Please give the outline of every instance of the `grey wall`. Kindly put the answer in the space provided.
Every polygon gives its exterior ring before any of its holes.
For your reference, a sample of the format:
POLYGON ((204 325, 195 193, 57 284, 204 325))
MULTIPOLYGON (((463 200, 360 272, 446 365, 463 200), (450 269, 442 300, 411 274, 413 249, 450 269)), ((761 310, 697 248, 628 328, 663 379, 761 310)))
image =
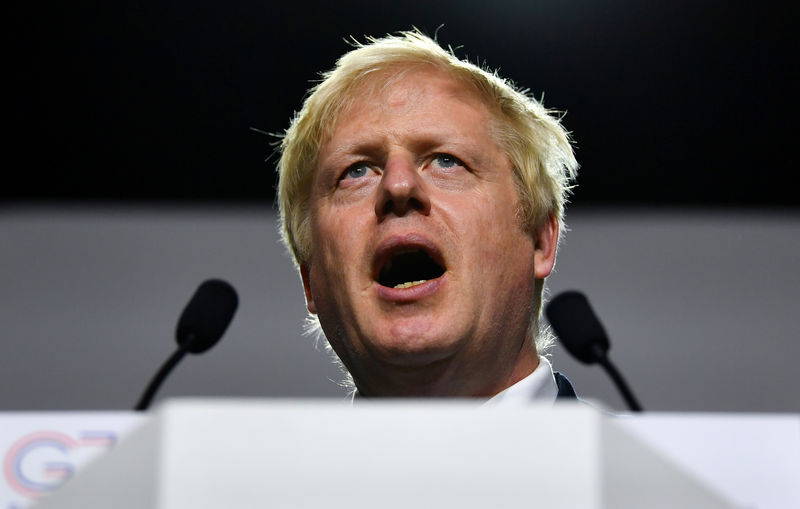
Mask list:
MULTIPOLYGON (((178 315, 199 283, 210 276, 228 279, 240 292, 240 308, 224 340, 208 354, 185 359, 160 391, 160 396, 345 396, 335 382, 342 377, 323 351, 300 333, 305 309, 299 282, 277 238, 274 213, 270 208, 60 208, 6 207, 0 214, 0 410, 126 409, 133 405, 150 377, 174 348, 173 332, 178 315)), ((569 214, 570 231, 561 247, 556 272, 550 279, 551 294, 570 287, 585 290, 612 338, 612 356, 648 409, 698 411, 800 411, 800 377, 794 364, 800 356, 800 329, 797 318, 800 273, 795 266, 800 248, 800 214, 767 212, 649 211, 641 209, 603 210, 579 209, 569 214)), ((552 358, 556 368, 568 374, 581 394, 620 409, 623 405, 600 368, 578 365, 556 346, 552 358)))

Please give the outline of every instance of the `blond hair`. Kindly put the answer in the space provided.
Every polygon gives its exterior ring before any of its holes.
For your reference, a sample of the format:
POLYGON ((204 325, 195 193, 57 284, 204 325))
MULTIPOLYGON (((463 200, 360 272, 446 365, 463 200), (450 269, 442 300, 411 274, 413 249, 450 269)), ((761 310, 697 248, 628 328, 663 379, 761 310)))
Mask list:
MULTIPOLYGON (((326 138, 332 135, 337 119, 353 100, 353 91, 370 77, 380 73, 397 74, 419 66, 430 66, 473 88, 489 108, 496 120, 492 130, 495 140, 511 160, 521 205, 519 213, 521 222, 531 231, 538 229, 553 215, 562 229, 564 209, 578 165, 573 153, 569 133, 561 126, 560 117, 511 82, 467 61, 458 59, 451 50, 445 50, 434 40, 417 31, 407 31, 377 39, 368 37, 366 45, 355 42, 355 48, 341 57, 333 70, 323 74, 323 80, 310 89, 301 110, 295 115, 280 145, 278 198, 282 238, 298 266, 309 260, 311 251, 310 218, 310 193, 319 151, 326 138)), ((543 282, 537 282, 532 334, 536 337, 543 282)))

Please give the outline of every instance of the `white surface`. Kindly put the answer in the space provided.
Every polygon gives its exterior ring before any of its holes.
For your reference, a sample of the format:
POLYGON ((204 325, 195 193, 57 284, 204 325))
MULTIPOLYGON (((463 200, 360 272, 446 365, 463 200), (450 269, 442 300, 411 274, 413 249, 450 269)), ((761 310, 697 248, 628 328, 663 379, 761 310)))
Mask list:
POLYGON ((154 418, 107 457, 93 465, 42 505, 47 508, 107 507, 208 508, 214 507, 373 508, 509 507, 534 503, 543 507, 590 508, 732 507, 712 492, 629 436, 599 413, 582 404, 504 408, 477 406, 474 402, 458 401, 442 402, 418 401, 363 403, 353 406, 321 401, 203 400, 168 402, 154 418))
POLYGON ((631 432, 685 470, 744 507, 755 509, 775 509, 800 508, 800 415, 653 414, 634 418, 622 418, 617 421, 621 427, 631 432))
POLYGON ((40 498, 49 494, 92 461, 106 454, 121 438, 129 433, 143 422, 144 416, 130 412, 30 412, 18 413, 0 412, 0 451, 3 463, 3 476, 0 485, 0 508, 20 508, 27 507, 40 498))

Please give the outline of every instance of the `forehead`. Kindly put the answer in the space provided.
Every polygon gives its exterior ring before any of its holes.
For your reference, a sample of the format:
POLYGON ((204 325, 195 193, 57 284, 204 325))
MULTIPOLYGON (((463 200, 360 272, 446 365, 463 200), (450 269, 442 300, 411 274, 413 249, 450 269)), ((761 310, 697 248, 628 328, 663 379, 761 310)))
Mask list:
POLYGON ((471 83, 456 78, 450 74, 431 66, 421 65, 416 67, 396 68, 375 72, 352 88, 344 99, 340 110, 323 140, 322 146, 328 145, 335 138, 340 138, 345 131, 358 131, 359 127, 369 125, 373 128, 398 117, 418 117, 422 124, 431 124, 434 117, 445 119, 452 115, 453 124, 460 121, 463 129, 470 130, 480 128, 485 134, 487 130, 492 131, 495 119, 490 105, 471 83))
POLYGON ((411 67, 388 69, 370 76, 355 88, 354 95, 356 102, 360 100, 373 101, 379 98, 391 106, 401 106, 409 100, 431 95, 438 95, 467 102, 481 103, 476 91, 471 85, 440 69, 425 64, 411 67))

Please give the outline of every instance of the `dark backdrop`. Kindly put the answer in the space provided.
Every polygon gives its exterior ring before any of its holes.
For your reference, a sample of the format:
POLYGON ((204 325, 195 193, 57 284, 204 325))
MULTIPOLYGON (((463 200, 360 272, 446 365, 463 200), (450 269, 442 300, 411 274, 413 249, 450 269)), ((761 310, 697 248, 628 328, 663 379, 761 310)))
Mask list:
POLYGON ((383 34, 416 26, 431 34, 441 25, 439 41, 458 47, 457 55, 483 60, 545 100, 547 106, 568 111, 564 121, 574 135, 582 168, 574 204, 639 204, 797 207, 800 203, 793 187, 798 83, 791 73, 797 66, 796 16, 791 11, 766 2, 691 1, 639 2, 583 0, 577 1, 440 1, 398 6, 407 2, 228 2, 143 0, 139 2, 27 2, 11 7, 6 22, 4 167, 0 201, 96 201, 265 202, 273 198, 275 179, 272 139, 252 129, 273 133, 283 131, 311 81, 348 48, 344 37, 383 34))

